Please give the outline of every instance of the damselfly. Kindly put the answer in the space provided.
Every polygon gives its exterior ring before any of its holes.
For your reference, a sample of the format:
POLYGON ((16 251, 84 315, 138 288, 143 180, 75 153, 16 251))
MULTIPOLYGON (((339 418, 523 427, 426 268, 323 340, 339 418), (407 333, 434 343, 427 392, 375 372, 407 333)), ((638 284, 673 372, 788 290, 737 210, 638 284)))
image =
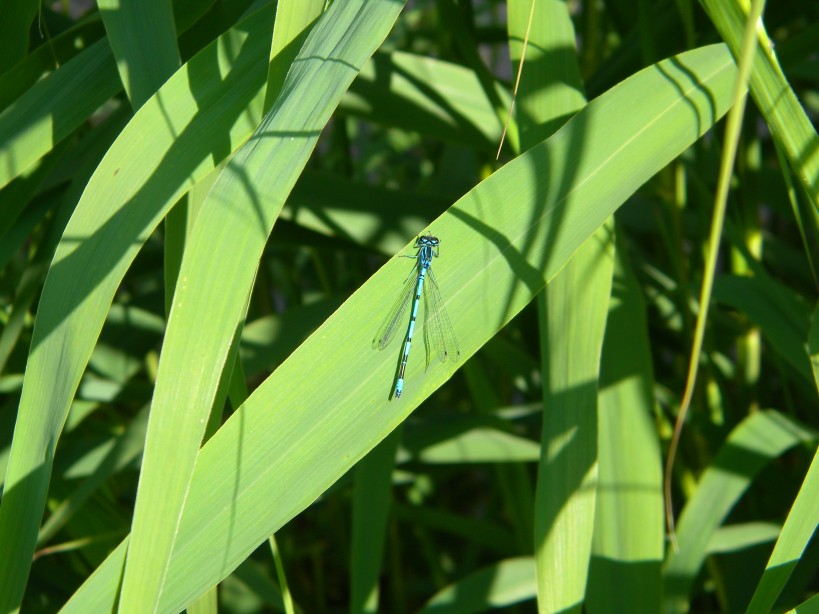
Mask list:
POLYGON ((431 268, 433 257, 438 257, 439 238, 429 235, 418 237, 414 247, 418 250, 415 256, 405 256, 416 259, 416 263, 406 280, 403 288, 387 317, 380 326, 372 344, 373 348, 384 349, 394 337, 402 322, 411 299, 413 297, 411 315, 404 343, 402 356, 394 391, 396 399, 403 393, 404 377, 414 331, 418 308, 422 294, 424 298, 424 337, 428 358, 431 347, 442 362, 448 360, 457 361, 460 355, 459 348, 452 325, 448 316, 431 268))

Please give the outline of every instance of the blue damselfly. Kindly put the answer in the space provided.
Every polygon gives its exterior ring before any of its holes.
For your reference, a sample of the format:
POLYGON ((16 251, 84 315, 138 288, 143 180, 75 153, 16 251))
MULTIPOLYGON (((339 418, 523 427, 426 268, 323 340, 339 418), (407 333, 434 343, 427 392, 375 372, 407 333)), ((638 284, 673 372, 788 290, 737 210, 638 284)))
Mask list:
POLYGON ((404 343, 400 366, 395 384, 394 394, 397 399, 403 392, 404 377, 411 346, 419 304, 423 294, 424 300, 424 338, 428 356, 431 347, 442 362, 450 359, 454 362, 459 359, 460 353, 453 327, 447 313, 431 268, 433 258, 438 256, 439 238, 429 235, 417 237, 414 247, 419 251, 413 256, 405 256, 416 260, 415 265, 404 283, 404 287, 386 318, 381 325, 372 343, 373 348, 384 349, 394 337, 404 318, 408 305, 412 302, 411 315, 404 343))

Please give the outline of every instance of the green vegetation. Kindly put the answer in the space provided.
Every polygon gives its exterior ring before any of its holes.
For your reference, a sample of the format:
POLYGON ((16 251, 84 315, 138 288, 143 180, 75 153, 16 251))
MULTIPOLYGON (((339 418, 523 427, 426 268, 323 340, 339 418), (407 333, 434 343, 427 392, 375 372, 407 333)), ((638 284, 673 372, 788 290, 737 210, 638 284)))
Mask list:
POLYGON ((448 612, 819 612, 819 546, 810 542, 819 520, 816 411, 819 406, 819 138, 812 123, 819 112, 819 6, 807 1, 763 5, 735 0, 670 1, 423 0, 102 0, 87 13, 69 1, 41 7, 29 0, 6 0, 0 21, 0 555, 0 611, 49 612, 448 612), (402 397, 392 398, 402 343, 374 351, 373 337, 412 269, 415 237, 428 232, 441 239, 434 272, 460 343, 460 361, 438 361, 419 314, 402 397), (687 412, 664 496, 664 468, 681 408, 687 412))

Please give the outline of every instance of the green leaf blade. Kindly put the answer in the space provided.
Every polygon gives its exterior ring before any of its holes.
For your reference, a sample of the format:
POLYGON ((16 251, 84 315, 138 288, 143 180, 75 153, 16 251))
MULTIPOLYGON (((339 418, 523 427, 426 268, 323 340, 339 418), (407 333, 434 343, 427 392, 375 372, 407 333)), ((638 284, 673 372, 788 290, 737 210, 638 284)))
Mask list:
MULTIPOLYGON (((169 208, 193 183, 207 174, 216 162, 209 153, 223 147, 236 148, 254 128, 247 113, 255 94, 259 99, 255 116, 259 116, 263 81, 267 63, 263 43, 264 13, 258 13, 254 20, 229 32, 186 65, 136 115, 109 150, 85 190, 60 243, 44 287, 39 307, 6 477, 6 489, 0 512, 0 555, 14 561, 30 561, 44 504, 54 450, 70 405, 117 288, 128 267, 148 235, 169 208), (194 96, 189 83, 192 77, 198 86, 194 96)), ((19 564, 12 573, 0 575, 0 605, 10 607, 22 597, 29 564, 19 564)))
POLYGON ((176 70, 181 63, 177 47, 177 37, 171 2, 167 0, 98 0, 99 8, 124 87, 134 109, 138 109, 176 70))
POLYGON ((276 103, 246 144, 232 158, 215 183, 196 220, 180 270, 153 399, 122 592, 121 611, 154 611, 160 598, 197 455, 231 343, 244 318, 255 273, 269 233, 332 112, 360 68, 387 36, 403 4, 393 0, 352 1, 333 4, 316 23, 291 67, 276 103))
MULTIPOLYGON (((727 107, 736 69, 724 46, 712 46, 682 55, 677 60, 647 69, 593 102, 552 138, 528 151, 473 189, 431 227, 450 247, 436 262, 438 280, 461 341, 462 364, 561 269, 571 255, 635 189, 697 138, 727 107), (501 206, 514 198, 517 209, 501 206), (558 181, 563 171, 572 181, 558 181)), ((397 401, 389 402, 394 363, 370 348, 373 327, 383 316, 387 292, 396 290, 406 275, 406 259, 396 257, 381 269, 266 380, 199 452, 159 610, 175 611, 230 572, 269 535, 302 510, 405 419, 417 404, 450 377, 452 364, 435 364, 424 374, 423 361, 409 362, 406 393, 397 401)), ((116 585, 97 586, 72 602, 78 610, 99 591, 116 591, 116 585)))

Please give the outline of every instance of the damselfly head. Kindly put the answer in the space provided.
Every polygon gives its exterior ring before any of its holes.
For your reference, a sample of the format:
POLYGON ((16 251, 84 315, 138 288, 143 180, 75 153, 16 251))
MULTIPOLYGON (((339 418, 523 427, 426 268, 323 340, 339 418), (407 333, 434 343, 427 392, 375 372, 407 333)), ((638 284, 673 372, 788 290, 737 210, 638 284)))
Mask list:
POLYGON ((435 247, 439 245, 440 241, 438 238, 431 235, 424 235, 417 238, 416 243, 416 247, 421 247, 426 246, 435 247))

